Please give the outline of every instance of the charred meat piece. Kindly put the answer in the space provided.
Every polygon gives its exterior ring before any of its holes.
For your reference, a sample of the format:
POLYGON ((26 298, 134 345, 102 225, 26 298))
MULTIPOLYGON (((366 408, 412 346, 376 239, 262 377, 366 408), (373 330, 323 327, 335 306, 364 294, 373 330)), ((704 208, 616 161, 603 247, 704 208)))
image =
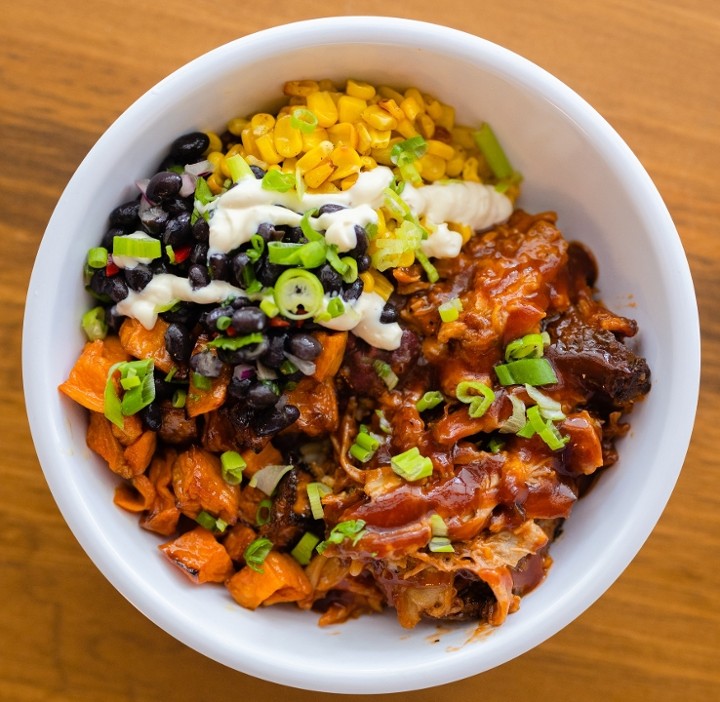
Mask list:
POLYGON ((270 539, 275 548, 285 548, 297 541, 312 523, 312 517, 306 487, 313 478, 303 470, 296 468, 287 473, 278 484, 273 498, 268 521, 260 529, 260 535, 270 539))

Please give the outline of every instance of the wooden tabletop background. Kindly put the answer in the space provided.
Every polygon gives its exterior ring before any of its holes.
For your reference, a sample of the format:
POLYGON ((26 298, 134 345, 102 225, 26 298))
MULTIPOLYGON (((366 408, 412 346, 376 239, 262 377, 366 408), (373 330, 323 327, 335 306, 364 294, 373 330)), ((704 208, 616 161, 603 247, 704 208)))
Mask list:
MULTIPOLYGON (((20 371, 21 331, 25 294, 34 256, 50 215, 71 174, 99 136, 121 112, 162 77, 203 52, 242 35, 283 22, 333 14, 378 14, 411 17, 463 29, 504 45, 549 70, 587 99, 619 132, 646 167, 668 205, 686 249, 697 288, 704 338, 703 382, 695 433, 680 480, 661 520, 639 555, 606 595, 571 625, 535 650, 490 672, 439 688, 414 693, 413 699, 440 702, 460 699, 552 701, 720 700, 720 498, 717 451, 720 440, 720 230, 720 4, 714 0, 505 0, 454 0, 299 2, 271 0, 204 2, 185 0, 152 3, 141 0, 32 0, 7 2, 0 9, 0 261, 0 340, 0 652, 0 700, 70 702, 202 702, 228 699, 303 702, 331 697, 285 688, 234 672, 183 646, 143 617, 106 582, 78 545, 55 506, 36 459, 25 416, 20 371)), ((379 700, 401 699, 401 695, 382 695, 379 700)))

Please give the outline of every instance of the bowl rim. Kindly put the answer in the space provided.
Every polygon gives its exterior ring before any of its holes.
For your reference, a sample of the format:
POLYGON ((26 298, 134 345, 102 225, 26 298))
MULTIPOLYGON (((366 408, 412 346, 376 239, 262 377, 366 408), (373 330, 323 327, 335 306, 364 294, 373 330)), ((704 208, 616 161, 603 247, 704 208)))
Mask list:
POLYGON ((622 573, 653 530, 672 492, 689 445, 698 398, 700 371, 700 339, 698 313, 689 266, 675 227, 657 189, 635 155, 616 132, 581 96, 542 68, 510 50, 481 37, 451 27, 417 20, 375 15, 360 15, 309 19, 268 28, 228 42, 188 62, 167 76, 128 107, 95 143, 70 180, 49 220, 30 280, 23 326, 23 375, 27 412, 34 444, 48 485, 71 531, 98 568, 116 589, 148 618, 183 643, 228 666, 266 680, 316 691, 370 693, 399 692, 435 686, 474 675, 506 662, 547 640, 591 606, 622 573), (521 645, 509 643, 496 649, 478 665, 477 656, 467 653, 438 662, 401 666, 369 675, 362 669, 330 671, 322 682, 306 668, 280 670, 273 659, 261 656, 241 667, 208 632, 192 632, 193 620, 178 618, 179 610, 153 599, 140 578, 117 567, 113 544, 95 524, 88 524, 89 515, 71 509, 81 499, 70 481, 62 481, 51 468, 56 459, 42 432, 48 421, 47 390, 44 375, 34 372, 46 351, 38 349, 31 321, 39 311, 43 285, 42 270, 47 261, 46 235, 58 228, 62 213, 82 177, 115 136, 147 110, 159 109, 165 94, 178 81, 199 77, 209 61, 246 55, 276 43, 290 49, 306 46, 309 38, 317 44, 336 44, 339 32, 345 41, 412 46, 422 45, 432 50, 477 60, 478 56, 500 58, 504 66, 498 71, 536 92, 540 84, 555 105, 573 117, 593 139, 602 139, 636 182, 640 182, 653 209, 645 213, 657 226, 675 232, 669 253, 679 288, 688 293, 683 300, 684 327, 681 331, 687 351, 682 386, 675 388, 688 411, 683 423, 675 427, 672 462, 678 467, 672 482, 658 488, 652 514, 643 516, 644 529, 627 534, 629 545, 623 552, 609 556, 603 576, 588 584, 584 595, 544 626, 525 634, 521 645))

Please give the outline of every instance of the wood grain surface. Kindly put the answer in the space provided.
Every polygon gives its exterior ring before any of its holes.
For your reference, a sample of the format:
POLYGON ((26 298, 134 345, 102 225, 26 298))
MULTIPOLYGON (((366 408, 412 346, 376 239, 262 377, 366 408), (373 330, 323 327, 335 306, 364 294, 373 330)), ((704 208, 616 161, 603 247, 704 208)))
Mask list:
MULTIPOLYGON (((277 686, 231 671, 180 644, 143 617, 106 582, 75 541, 52 500, 35 455, 24 412, 20 362, 24 298, 33 259, 52 209, 75 168, 103 131, 133 101, 169 72, 221 43, 280 22, 334 14, 386 14, 433 21, 469 31, 511 48, 557 75, 597 108, 636 152, 665 198, 688 254, 697 289, 703 329, 703 381, 696 430, 681 478, 659 524, 636 559, 605 596, 570 626, 530 653, 474 678, 411 695, 418 700, 688 701, 720 699, 720 561, 720 496, 716 441, 720 443, 720 232, 720 4, 714 0, 523 0, 519 1, 455 0, 303 2, 176 2, 8 0, 0 6, 0 238, 1 354, 0 359, 0 700, 70 702, 210 701, 228 699, 295 702, 332 698, 277 686)), ((402 695, 381 695, 378 699, 401 699, 402 695)))

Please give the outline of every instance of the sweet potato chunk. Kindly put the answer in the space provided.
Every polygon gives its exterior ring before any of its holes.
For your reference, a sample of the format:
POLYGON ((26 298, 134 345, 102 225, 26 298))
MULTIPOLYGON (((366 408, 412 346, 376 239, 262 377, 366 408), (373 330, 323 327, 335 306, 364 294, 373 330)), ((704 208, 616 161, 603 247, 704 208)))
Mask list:
POLYGON ((189 517, 194 518, 203 510, 221 518, 229 524, 236 524, 240 493, 239 485, 229 485, 222 477, 221 464, 217 456, 203 449, 194 446, 179 455, 173 463, 172 474, 172 481, 178 508, 189 517))
POLYGON ((158 318, 152 330, 148 330, 138 321, 133 318, 127 318, 122 324, 119 331, 119 337, 123 348, 136 359, 153 359, 156 367, 166 373, 170 371, 174 363, 165 346, 165 334, 169 325, 163 320, 158 318))
POLYGON ((226 585, 232 597, 240 605, 249 609, 255 609, 261 605, 265 606, 285 602, 293 602, 301 600, 311 594, 312 586, 301 566, 288 554, 270 551, 261 567, 262 573, 245 566, 227 581, 226 585))
POLYGON ((116 363, 129 360, 129 356, 121 346, 116 337, 109 337, 104 340, 97 340, 86 343, 81 354, 71 370, 67 380, 60 385, 59 389, 69 397, 84 407, 94 412, 102 413, 104 409, 104 392, 109 370, 116 363))
POLYGON ((192 581, 199 584, 206 582, 224 582, 234 571, 231 559, 224 547, 215 538, 212 533, 199 526, 160 546, 160 550, 192 581))
POLYGON ((176 529, 180 515, 180 511, 177 507, 175 497, 170 488, 172 480, 172 467, 177 454, 172 450, 168 450, 165 454, 154 458, 148 471, 148 477, 154 488, 154 498, 140 522, 141 526, 150 531, 166 536, 171 535, 176 529))
POLYGON ((290 427, 288 431, 301 431, 310 436, 319 436, 336 429, 339 421, 338 406, 334 383, 331 379, 321 382, 309 377, 304 377, 295 388, 285 393, 289 404, 296 406, 300 411, 300 415, 296 422, 290 427))
POLYGON ((334 333, 322 332, 315 332, 315 336, 322 345, 323 349, 319 356, 315 359, 316 370, 313 376, 318 381, 322 382, 336 375, 342 363, 347 342, 348 332, 338 332, 334 333))

